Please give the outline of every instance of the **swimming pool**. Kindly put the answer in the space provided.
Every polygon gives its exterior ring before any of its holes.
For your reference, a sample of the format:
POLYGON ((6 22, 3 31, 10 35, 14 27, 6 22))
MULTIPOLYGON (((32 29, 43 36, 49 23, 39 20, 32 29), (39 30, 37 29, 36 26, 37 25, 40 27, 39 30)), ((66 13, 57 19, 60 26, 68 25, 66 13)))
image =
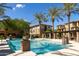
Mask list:
MULTIPOLYGON (((30 47, 31 51, 35 52, 37 54, 43 54, 48 52, 53 51, 59 50, 65 48, 67 46, 62 45, 62 44, 57 42, 53 42, 50 40, 30 40, 30 47)), ((8 42, 10 49, 14 52, 21 49, 21 40, 19 39, 15 39, 17 40, 9 40, 8 42)))

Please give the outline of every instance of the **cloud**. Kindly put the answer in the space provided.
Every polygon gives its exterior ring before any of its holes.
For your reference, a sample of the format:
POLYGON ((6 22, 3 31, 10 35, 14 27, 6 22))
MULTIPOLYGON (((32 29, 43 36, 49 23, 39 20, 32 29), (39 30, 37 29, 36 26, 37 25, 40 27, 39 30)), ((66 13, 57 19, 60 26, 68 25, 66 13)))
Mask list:
POLYGON ((13 9, 14 10, 17 8, 22 8, 26 6, 22 4, 16 4, 15 8, 14 6, 13 9))
POLYGON ((16 8, 23 8, 25 6, 22 4, 16 4, 16 8))

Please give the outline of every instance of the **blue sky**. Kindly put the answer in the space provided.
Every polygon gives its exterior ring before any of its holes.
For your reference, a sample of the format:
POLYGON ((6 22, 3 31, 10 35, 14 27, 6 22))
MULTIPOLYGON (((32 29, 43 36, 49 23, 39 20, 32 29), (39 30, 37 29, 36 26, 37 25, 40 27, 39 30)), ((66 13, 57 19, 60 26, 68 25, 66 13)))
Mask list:
MULTIPOLYGON (((13 18, 20 18, 24 19, 29 22, 31 22, 31 25, 35 25, 39 23, 35 20, 34 15, 36 13, 43 12, 44 13, 48 13, 48 9, 50 8, 57 7, 61 8, 59 7, 63 7, 63 4, 60 4, 56 3, 58 4, 54 3, 31 3, 21 4, 17 4, 13 3, 15 4, 10 3, 6 5, 13 7, 11 8, 14 8, 12 10, 8 9, 7 9, 5 14, 13 18)), ((67 21, 66 17, 63 22, 61 21, 59 22, 55 21, 55 24, 54 22, 55 25, 55 29, 58 24, 63 24, 67 22, 67 21)), ((73 21, 74 19, 74 21, 79 19, 78 15, 72 15, 71 20, 73 21)), ((51 19, 49 18, 48 22, 44 22, 47 24, 52 25, 51 19)))

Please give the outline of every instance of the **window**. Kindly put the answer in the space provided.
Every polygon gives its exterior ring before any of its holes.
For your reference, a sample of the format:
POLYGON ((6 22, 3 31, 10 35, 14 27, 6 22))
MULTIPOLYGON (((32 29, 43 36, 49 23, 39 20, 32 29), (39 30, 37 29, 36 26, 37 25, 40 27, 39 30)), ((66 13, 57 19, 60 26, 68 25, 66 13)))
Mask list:
POLYGON ((72 27, 71 30, 74 30, 74 27, 72 27))

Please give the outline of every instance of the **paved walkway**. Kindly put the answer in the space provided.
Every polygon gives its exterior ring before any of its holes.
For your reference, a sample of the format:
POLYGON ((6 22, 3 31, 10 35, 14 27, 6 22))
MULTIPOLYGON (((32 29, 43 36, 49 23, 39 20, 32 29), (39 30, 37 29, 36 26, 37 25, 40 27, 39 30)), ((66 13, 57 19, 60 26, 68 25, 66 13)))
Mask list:
POLYGON ((12 52, 7 44, 5 40, 1 42, 0 40, 0 56, 5 56, 12 53, 12 52))

